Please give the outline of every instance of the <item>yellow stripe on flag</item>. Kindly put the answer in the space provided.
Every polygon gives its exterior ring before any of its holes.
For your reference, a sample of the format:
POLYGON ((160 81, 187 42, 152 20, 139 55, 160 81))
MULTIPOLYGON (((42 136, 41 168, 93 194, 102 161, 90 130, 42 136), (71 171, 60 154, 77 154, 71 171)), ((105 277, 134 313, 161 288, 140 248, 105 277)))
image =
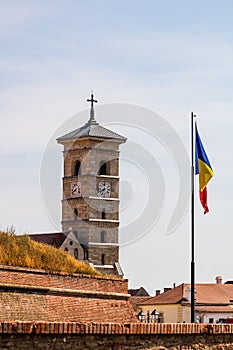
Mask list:
POLYGON ((212 170, 206 163, 199 159, 198 158, 199 174, 199 188, 201 192, 203 191, 207 184, 214 175, 214 174, 212 170))

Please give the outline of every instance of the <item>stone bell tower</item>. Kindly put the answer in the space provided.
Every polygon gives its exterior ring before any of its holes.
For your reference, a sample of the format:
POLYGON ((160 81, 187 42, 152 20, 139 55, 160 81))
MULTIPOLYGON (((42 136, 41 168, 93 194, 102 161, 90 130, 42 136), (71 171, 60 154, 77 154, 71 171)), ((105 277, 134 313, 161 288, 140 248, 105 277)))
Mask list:
POLYGON ((92 264, 98 270, 104 273, 122 275, 122 271, 119 263, 119 247, 118 243, 119 225, 119 145, 126 142, 126 138, 114 132, 99 125, 95 119, 94 112, 94 103, 97 103, 93 95, 87 101, 91 103, 90 112, 90 118, 85 125, 57 139, 58 142, 64 146, 64 167, 63 188, 62 211, 62 230, 64 234, 68 236, 71 231, 83 249, 83 259, 92 264))

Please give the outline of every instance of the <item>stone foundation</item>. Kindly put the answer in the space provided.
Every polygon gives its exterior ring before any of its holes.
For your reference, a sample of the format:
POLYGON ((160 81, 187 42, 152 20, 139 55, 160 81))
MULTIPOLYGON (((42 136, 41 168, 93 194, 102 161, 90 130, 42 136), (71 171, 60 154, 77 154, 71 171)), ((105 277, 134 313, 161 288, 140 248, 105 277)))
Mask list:
POLYGON ((148 350, 185 349, 229 349, 233 349, 233 325, 227 325, 184 324, 124 324, 98 323, 87 323, 35 322, 31 323, 27 322, 2 322, 0 325, 0 350, 17 349, 28 350, 45 349, 99 350, 139 350, 144 349, 148 350))

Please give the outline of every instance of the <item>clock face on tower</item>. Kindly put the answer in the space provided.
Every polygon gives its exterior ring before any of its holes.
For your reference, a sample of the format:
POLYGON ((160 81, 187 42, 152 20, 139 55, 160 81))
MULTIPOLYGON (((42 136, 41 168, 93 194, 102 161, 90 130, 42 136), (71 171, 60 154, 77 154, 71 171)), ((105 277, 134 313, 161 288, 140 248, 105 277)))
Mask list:
POLYGON ((72 182, 70 185, 70 196, 73 198, 80 197, 81 195, 81 183, 79 182, 72 182))
POLYGON ((105 198, 109 198, 111 195, 111 184, 109 182, 101 181, 98 184, 98 197, 105 198))

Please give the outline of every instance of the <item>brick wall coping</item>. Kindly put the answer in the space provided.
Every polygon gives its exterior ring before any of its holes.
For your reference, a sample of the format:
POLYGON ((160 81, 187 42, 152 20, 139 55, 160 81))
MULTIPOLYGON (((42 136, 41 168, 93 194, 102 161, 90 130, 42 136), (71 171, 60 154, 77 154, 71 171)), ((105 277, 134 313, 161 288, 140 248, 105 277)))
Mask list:
POLYGON ((71 277, 82 278, 86 278, 102 280, 108 280, 117 281, 128 282, 128 279, 125 279, 121 277, 101 275, 92 275, 86 274, 70 273, 54 271, 50 271, 38 269, 28 268, 17 267, 13 266, 3 265, 0 264, 0 270, 7 271, 16 272, 27 273, 31 273, 43 275, 54 275, 71 277))
POLYGON ((120 293, 112 292, 103 292, 99 291, 83 290, 70 289, 60 288, 46 287, 27 285, 13 284, 3 283, 5 284, 0 284, 0 290, 9 291, 34 292, 32 293, 37 292, 47 294, 71 295, 75 296, 88 297, 95 297, 109 299, 128 299, 132 296, 129 294, 120 293))
POLYGON ((186 323, 160 324, 130 323, 126 324, 122 323, 88 323, 66 322, 33 322, 11 321, 0 322, 0 334, 74 334, 104 334, 115 335, 119 334, 140 335, 169 335, 178 334, 182 335, 193 334, 233 334, 233 325, 219 324, 196 324, 186 323))

